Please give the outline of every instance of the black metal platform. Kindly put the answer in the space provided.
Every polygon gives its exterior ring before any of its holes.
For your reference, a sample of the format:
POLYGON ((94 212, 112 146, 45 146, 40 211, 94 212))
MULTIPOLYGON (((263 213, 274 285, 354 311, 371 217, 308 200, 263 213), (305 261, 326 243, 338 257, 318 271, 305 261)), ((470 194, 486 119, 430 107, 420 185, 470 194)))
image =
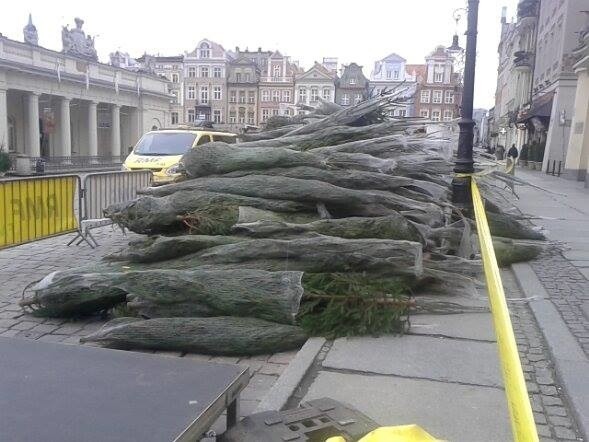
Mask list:
POLYGON ((236 422, 239 394, 249 381, 248 369, 236 366, 208 363, 195 360, 82 346, 53 344, 14 338, 0 338, 0 441, 11 442, 67 442, 152 441, 156 442, 197 440, 227 408, 228 428, 236 422))

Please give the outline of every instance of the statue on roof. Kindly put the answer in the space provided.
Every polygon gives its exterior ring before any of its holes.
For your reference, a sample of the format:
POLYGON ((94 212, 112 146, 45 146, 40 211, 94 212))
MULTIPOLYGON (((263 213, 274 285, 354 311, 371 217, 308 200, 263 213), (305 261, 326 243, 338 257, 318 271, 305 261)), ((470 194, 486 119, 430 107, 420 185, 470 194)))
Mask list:
POLYGON ((74 19, 76 26, 76 28, 70 30, 67 25, 62 27, 62 41, 63 47, 62 52, 66 54, 94 61, 98 61, 97 53, 94 46, 94 38, 89 35, 87 37, 82 28, 85 21, 77 17, 74 19))
POLYGON ((32 22, 32 16, 29 12, 28 24, 23 28, 24 40, 24 42, 33 45, 38 45, 38 34, 37 30, 35 26, 32 22))

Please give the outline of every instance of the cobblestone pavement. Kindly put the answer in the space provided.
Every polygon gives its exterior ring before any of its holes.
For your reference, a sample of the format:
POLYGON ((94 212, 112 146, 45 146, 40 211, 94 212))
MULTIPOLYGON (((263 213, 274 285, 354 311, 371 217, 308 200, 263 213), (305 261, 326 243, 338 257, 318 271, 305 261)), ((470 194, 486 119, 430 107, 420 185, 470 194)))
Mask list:
MULTIPOLYGON (((92 250, 87 244, 67 247, 66 243, 74 236, 70 235, 59 236, 11 248, 0 250, 0 267, 2 271, 0 278, 0 336, 32 339, 47 342, 70 344, 79 344, 79 338, 95 331, 103 325, 104 319, 94 317, 82 320, 70 321, 60 319, 38 318, 24 313, 18 305, 24 287, 33 282, 56 270, 63 270, 96 263, 104 256, 122 249, 129 240, 140 237, 134 234, 123 235, 120 230, 116 230, 110 227, 104 227, 92 231, 101 247, 92 250)), ((252 376, 249 384, 243 392, 240 412, 242 416, 252 413, 260 401, 269 390, 297 352, 290 352, 241 358, 217 357, 195 354, 185 354, 177 352, 152 352, 166 356, 182 357, 211 362, 237 364, 249 367, 252 376)))
POLYGON ((587 356, 589 356, 589 319, 584 312, 589 304, 589 282, 580 271, 559 253, 550 255, 546 255, 530 263, 534 271, 550 296, 551 300, 559 311, 570 331, 574 335, 587 356))
POLYGON ((579 433, 564 394, 557 382, 554 370, 547 347, 536 321, 525 300, 519 300, 524 297, 517 285, 512 271, 502 271, 502 279, 506 294, 509 299, 508 303, 523 370, 526 380, 538 433, 542 441, 552 441, 581 440, 579 433))

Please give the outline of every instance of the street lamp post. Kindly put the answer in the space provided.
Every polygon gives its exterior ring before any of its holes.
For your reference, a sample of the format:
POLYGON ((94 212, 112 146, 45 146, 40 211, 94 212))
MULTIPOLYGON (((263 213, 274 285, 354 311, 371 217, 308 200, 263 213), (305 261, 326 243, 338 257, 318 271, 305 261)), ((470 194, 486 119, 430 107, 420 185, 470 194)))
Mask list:
MULTIPOLYGON (((474 128, 473 113, 474 85, 476 57, 478 9, 479 0, 468 0, 467 32, 464 74, 464 80, 461 110, 461 118, 458 124, 460 129, 459 133, 458 146, 454 170, 455 174, 469 174, 474 172, 473 149, 474 128)), ((471 206, 470 181, 470 177, 454 177, 452 181, 452 201, 457 205, 466 208, 471 206)))

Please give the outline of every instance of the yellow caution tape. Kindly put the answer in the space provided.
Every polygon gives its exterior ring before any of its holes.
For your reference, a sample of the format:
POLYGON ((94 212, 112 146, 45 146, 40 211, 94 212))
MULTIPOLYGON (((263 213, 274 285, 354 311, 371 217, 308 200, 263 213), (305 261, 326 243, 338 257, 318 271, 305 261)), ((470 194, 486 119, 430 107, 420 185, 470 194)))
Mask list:
POLYGON ((535 442, 539 440, 530 403, 512 326, 498 266, 496 259, 483 202, 475 178, 471 178, 471 186, 474 210, 482 258, 496 334, 513 435, 514 441, 519 442, 535 442))
MULTIPOLYGON (((358 440, 358 442, 445 442, 436 438, 428 433, 418 425, 410 424, 412 425, 403 425, 377 428, 358 440)), ((346 439, 341 436, 329 437, 325 442, 346 442, 346 439)))

